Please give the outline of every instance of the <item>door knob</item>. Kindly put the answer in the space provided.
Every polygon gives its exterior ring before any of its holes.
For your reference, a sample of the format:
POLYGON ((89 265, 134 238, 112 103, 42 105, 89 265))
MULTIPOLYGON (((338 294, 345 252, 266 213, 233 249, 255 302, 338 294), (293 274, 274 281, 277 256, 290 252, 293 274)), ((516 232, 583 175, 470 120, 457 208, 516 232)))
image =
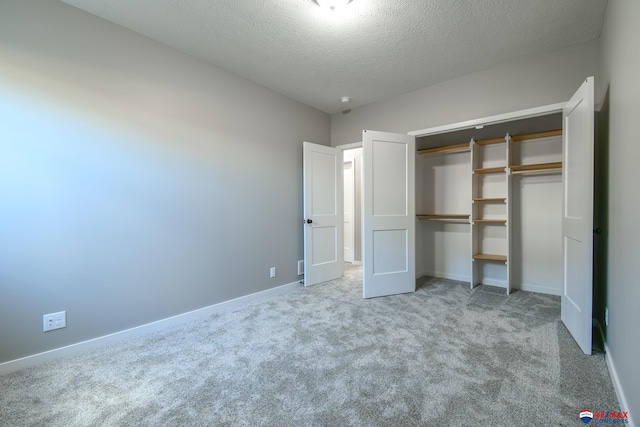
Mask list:
POLYGON ((308 224, 311 224, 313 221, 311 219, 307 219, 305 222, 308 224))

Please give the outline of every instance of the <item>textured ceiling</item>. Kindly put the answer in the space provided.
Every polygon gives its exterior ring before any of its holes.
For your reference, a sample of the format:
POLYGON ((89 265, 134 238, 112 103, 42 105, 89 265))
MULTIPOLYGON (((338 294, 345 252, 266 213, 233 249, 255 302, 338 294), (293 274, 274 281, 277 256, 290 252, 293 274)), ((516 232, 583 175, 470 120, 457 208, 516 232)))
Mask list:
POLYGON ((325 12, 312 0, 62 0, 67 3, 209 62, 320 110, 331 114, 384 99, 454 78, 496 66, 503 62, 552 50, 599 37, 607 0, 354 0, 340 13, 325 12), (339 98, 346 95, 353 99, 349 104, 342 104, 339 98))

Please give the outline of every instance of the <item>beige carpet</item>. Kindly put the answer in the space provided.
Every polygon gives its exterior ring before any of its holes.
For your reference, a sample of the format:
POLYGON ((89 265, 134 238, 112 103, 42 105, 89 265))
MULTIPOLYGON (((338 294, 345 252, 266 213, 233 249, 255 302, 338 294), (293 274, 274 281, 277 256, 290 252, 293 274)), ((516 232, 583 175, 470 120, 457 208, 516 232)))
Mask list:
POLYGON ((363 300, 359 269, 350 268, 343 279, 237 307, 232 311, 101 349, 0 377, 0 426, 453 426, 581 426, 578 414, 582 409, 609 410, 619 409, 603 355, 584 356, 559 320, 559 298, 519 291, 507 297, 499 290, 483 286, 471 291, 465 283, 436 279, 421 279, 417 293, 363 300))

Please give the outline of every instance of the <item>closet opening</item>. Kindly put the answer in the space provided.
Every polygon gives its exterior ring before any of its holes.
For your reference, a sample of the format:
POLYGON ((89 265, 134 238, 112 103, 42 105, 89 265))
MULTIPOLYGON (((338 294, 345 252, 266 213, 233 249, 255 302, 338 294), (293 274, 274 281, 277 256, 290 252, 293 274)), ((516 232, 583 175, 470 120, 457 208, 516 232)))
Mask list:
POLYGON ((418 155, 416 159, 416 211, 418 222, 416 232, 416 276, 429 276, 469 282, 472 287, 481 284, 503 288, 508 293, 516 289, 556 295, 561 295, 563 283, 562 222, 562 113, 556 113, 536 117, 451 131, 417 138, 418 155))

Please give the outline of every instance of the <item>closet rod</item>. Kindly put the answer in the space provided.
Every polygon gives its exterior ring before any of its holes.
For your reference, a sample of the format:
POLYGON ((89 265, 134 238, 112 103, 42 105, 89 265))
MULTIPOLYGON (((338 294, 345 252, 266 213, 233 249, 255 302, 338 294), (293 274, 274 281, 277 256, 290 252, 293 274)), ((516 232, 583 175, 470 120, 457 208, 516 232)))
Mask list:
MULTIPOLYGON (((519 141, 549 137, 562 135, 562 129, 551 130, 515 135, 511 137, 512 141, 519 141)), ((502 143, 506 141, 506 135, 505 137, 493 138, 485 139, 476 141, 477 144, 481 146, 502 143)))
POLYGON ((423 216, 442 217, 456 217, 467 218, 471 215, 467 214, 441 214, 432 213, 428 214, 418 214, 416 215, 423 216))
POLYGON ((417 214, 417 219, 420 220, 438 221, 451 222, 462 222, 469 223, 470 214, 417 214))
POLYGON ((510 166, 512 173, 520 173, 533 171, 548 170, 562 170, 562 162, 550 162, 548 163, 527 164, 523 165, 514 165, 510 166))
POLYGON ((418 220, 438 221, 445 222, 456 222, 469 223, 469 219, 463 218, 442 218, 424 217, 418 216, 418 220))
POLYGON ((464 142, 466 143, 461 143, 457 144, 442 146, 418 150, 419 155, 427 154, 444 153, 448 153, 459 152, 470 151, 470 146, 469 142, 464 142))
POLYGON ((562 135, 562 129, 557 129, 553 130, 545 131, 523 134, 511 136, 512 141, 519 141, 549 137, 554 136, 558 136, 562 135))
POLYGON ((473 201, 476 202, 489 202, 487 203, 496 202, 505 202, 506 200, 506 198, 473 198, 473 201))
POLYGON ((525 170, 517 171, 513 171, 512 174, 514 175, 533 174, 554 173, 558 173, 562 172, 562 168, 549 168, 547 169, 525 170))
POLYGON ((506 171, 506 167, 502 166, 500 167, 495 167, 485 168, 473 169, 474 174, 475 173, 481 174, 494 173, 501 173, 506 171))
MULTIPOLYGON (((430 154, 463 152, 471 150, 469 142, 464 142, 462 143, 435 147, 418 150, 418 155, 430 154)), ((556 129, 554 130, 542 131, 511 136, 511 141, 521 141, 562 135, 562 129, 556 129)), ((482 146, 502 143, 506 142, 506 135, 505 137, 491 138, 475 141, 477 145, 482 146)))

